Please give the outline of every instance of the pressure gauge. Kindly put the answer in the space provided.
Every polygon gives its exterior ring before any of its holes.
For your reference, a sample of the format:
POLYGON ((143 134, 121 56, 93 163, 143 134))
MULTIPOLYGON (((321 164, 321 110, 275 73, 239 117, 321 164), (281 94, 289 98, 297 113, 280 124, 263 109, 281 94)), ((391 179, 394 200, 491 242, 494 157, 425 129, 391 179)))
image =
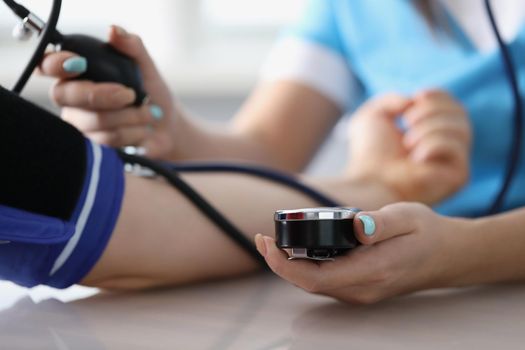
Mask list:
POLYGON ((282 210, 276 211, 274 215, 277 245, 282 249, 287 250, 291 259, 333 260, 335 256, 344 254, 351 249, 356 247, 359 243, 354 234, 353 223, 354 217, 361 210, 354 208, 311 208, 288 210, 282 210))

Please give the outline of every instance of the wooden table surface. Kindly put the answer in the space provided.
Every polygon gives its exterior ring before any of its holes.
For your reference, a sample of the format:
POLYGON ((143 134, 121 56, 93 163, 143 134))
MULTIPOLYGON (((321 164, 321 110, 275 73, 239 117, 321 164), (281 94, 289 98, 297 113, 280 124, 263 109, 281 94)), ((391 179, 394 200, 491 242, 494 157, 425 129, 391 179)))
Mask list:
POLYGON ((23 349, 238 349, 272 350, 297 349, 499 349, 525 349, 525 285, 485 287, 451 290, 430 291, 396 299, 372 306, 354 306, 342 304, 325 298, 308 294, 272 276, 267 275, 179 288, 124 294, 101 293, 93 289, 74 287, 63 292, 41 287, 29 291, 5 282, 0 282, 0 349, 12 350, 23 349))

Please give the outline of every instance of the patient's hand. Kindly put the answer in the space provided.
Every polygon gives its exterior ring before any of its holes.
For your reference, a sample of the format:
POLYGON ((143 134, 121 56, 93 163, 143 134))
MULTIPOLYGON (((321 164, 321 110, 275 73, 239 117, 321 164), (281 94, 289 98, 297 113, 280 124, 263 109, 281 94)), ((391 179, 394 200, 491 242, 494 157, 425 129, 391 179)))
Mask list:
POLYGON ((139 65, 146 90, 150 97, 150 103, 139 108, 130 106, 135 99, 134 91, 122 85, 114 83, 95 83, 88 81, 78 81, 69 79, 83 73, 90 63, 70 52, 49 53, 40 66, 41 73, 60 79, 50 92, 54 101, 63 108, 62 118, 80 130, 88 137, 96 142, 115 147, 121 147, 130 145, 144 147, 148 156, 156 158, 168 158, 173 147, 176 124, 181 117, 181 113, 173 102, 169 89, 163 80, 139 37, 128 33, 119 27, 113 26, 110 31, 109 42, 113 47, 135 60, 139 65))
POLYGON ((347 171, 351 178, 378 180, 397 193, 402 200, 418 201, 430 204, 436 203, 457 191, 468 180, 469 168, 469 153, 471 138, 471 132, 467 114, 460 104, 444 91, 425 91, 412 98, 391 94, 376 98, 368 102, 357 111, 350 125, 350 151, 351 159, 347 171), (401 116, 407 129, 404 133, 397 124, 401 116))

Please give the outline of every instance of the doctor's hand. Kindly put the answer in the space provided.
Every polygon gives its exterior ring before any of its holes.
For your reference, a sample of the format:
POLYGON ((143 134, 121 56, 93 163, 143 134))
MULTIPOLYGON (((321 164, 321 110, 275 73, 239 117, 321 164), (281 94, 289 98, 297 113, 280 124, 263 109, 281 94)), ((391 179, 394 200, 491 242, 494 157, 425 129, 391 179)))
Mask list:
POLYGON ((469 267, 464 266, 470 261, 468 235, 462 233, 467 232, 469 226, 466 220, 443 217, 438 215, 422 204, 410 203, 396 203, 384 207, 377 211, 359 213, 354 221, 354 231, 358 239, 363 245, 351 251, 345 256, 336 257, 335 261, 314 262, 309 260, 288 260, 288 255, 276 246, 274 239, 260 234, 255 237, 257 249, 264 257, 270 268, 280 277, 309 292, 329 296, 345 302, 361 304, 371 304, 391 297, 425 289, 451 286, 461 284, 461 273, 468 273, 469 267))
POLYGON ((445 92, 435 90, 422 92, 413 97, 406 97, 396 94, 390 94, 375 98, 364 104, 355 114, 350 124, 350 160, 347 172, 350 178, 374 180, 387 186, 403 201, 416 201, 428 204, 433 204, 456 192, 468 180, 469 170, 469 156, 471 137, 471 130, 467 114, 460 104, 445 92), (406 131, 399 128, 399 120, 405 125, 406 131))
POLYGON ((178 118, 181 118, 181 112, 172 99, 171 93, 146 50, 140 38, 136 35, 128 33, 120 27, 112 26, 109 35, 109 43, 116 49, 136 61, 140 68, 145 88, 150 98, 149 103, 140 107, 131 106, 136 97, 133 90, 117 83, 96 83, 89 81, 68 80, 83 73, 89 63, 84 58, 69 52, 48 53, 39 67, 42 74, 60 79, 51 90, 51 98, 62 108, 62 118, 76 127, 95 142, 115 147, 130 146, 142 146, 147 155, 154 158, 168 158, 173 148, 175 130, 178 118))

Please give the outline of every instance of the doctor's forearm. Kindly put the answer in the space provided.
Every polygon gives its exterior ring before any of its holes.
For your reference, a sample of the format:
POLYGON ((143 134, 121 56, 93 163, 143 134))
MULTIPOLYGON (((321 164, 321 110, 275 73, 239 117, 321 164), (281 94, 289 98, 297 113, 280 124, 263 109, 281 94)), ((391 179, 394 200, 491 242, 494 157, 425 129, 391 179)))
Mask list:
POLYGON ((525 281, 525 255, 523 251, 525 247, 525 208, 515 210, 498 215, 471 220, 459 220, 460 224, 458 232, 454 232, 448 236, 452 259, 457 259, 448 265, 453 267, 450 272, 446 286, 456 286, 518 281, 525 281))
MULTIPOLYGON (((181 284, 238 275, 259 270, 256 262, 226 236, 179 193, 163 182, 144 179, 128 176, 124 201, 119 219, 110 242, 99 262, 84 280, 83 284, 112 289, 129 289, 181 284)), ((271 234, 273 230, 273 212, 279 209, 318 206, 315 202, 294 191, 277 184, 251 177, 239 175, 201 175, 186 176, 186 180, 245 233, 251 238, 257 233, 271 234)), ((363 185, 335 179, 327 181, 315 180, 320 189, 337 196, 344 205, 377 208, 393 200, 389 192, 370 184, 357 191, 363 185)))

